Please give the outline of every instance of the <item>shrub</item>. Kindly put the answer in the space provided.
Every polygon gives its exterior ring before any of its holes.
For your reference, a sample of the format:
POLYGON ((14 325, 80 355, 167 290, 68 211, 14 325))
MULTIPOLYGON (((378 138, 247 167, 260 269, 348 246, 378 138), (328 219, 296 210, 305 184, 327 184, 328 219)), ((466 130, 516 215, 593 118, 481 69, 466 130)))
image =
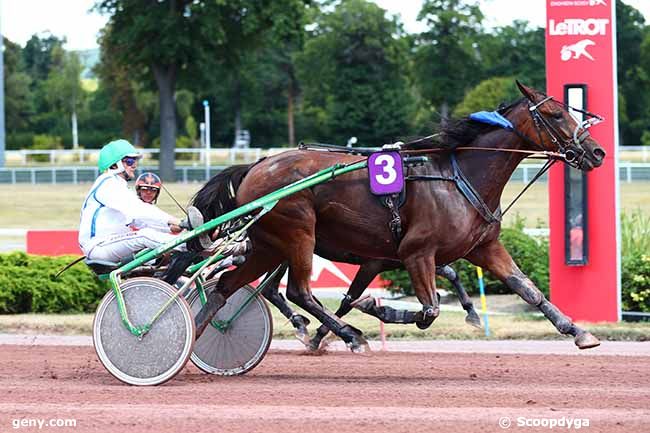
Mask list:
POLYGON ((98 281, 92 272, 83 264, 76 265, 64 272, 57 280, 53 279, 56 272, 75 258, 70 256, 53 257, 37 256, 28 255, 20 252, 5 254, 0 254, 0 313, 72 313, 93 312, 101 299, 108 289, 107 283, 98 281))
POLYGON ((650 313, 650 252, 646 254, 637 253, 623 256, 622 263, 622 309, 626 311, 645 312, 650 313))
MULTIPOLYGON (((33 140, 32 147, 33 150, 42 150, 63 149, 61 136, 54 136, 42 134, 38 134, 33 136, 33 140)), ((49 155, 33 155, 32 157, 34 161, 41 162, 49 162, 49 155)))
POLYGON ((625 311, 650 312, 650 217, 645 217, 639 208, 630 214, 622 214, 621 218, 622 282, 622 309, 625 311))

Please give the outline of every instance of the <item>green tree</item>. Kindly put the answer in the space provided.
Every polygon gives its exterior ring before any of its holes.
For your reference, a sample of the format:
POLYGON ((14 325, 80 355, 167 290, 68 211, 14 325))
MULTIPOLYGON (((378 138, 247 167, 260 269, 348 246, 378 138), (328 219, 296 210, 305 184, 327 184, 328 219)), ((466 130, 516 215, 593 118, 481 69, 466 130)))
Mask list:
POLYGON ((47 31, 39 35, 35 34, 28 40, 23 51, 23 58, 26 70, 35 82, 46 80, 53 66, 54 59, 52 54, 55 49, 62 49, 67 39, 60 39, 47 31))
POLYGON ((639 144, 644 130, 650 127, 650 73, 650 55, 648 44, 642 49, 642 44, 648 33, 643 15, 635 8, 626 4, 620 0, 616 0, 616 20, 617 70, 620 98, 624 98, 625 104, 619 104, 619 110, 625 110, 619 114, 619 125, 623 144, 639 144), (642 50, 644 59, 642 62, 642 50))
POLYGON ((427 24, 428 30, 419 35, 415 55, 415 65, 416 81, 421 93, 432 109, 437 110, 443 118, 447 117, 451 108, 461 100, 465 92, 480 81, 482 74, 477 55, 476 39, 482 30, 483 15, 476 1, 471 3, 461 0, 425 0, 417 19, 427 24))
POLYGON ((81 79, 82 66, 77 53, 64 51, 62 47, 58 46, 53 49, 52 54, 53 65, 44 83, 45 94, 45 98, 52 110, 69 115, 71 120, 72 140, 73 149, 78 147, 77 123, 77 115, 79 107, 82 102, 85 95, 81 85, 81 79))
POLYGON ((154 78, 159 97, 161 145, 160 171, 165 180, 172 180, 174 176, 174 150, 177 131, 177 122, 174 95, 177 82, 183 74, 190 75, 206 68, 216 57, 232 65, 242 52, 258 45, 275 20, 280 19, 296 7, 302 7, 303 2, 299 0, 240 0, 218 1, 166 0, 145 2, 137 0, 103 0, 96 3, 99 10, 110 15, 109 24, 112 28, 106 35, 114 46, 120 48, 114 52, 119 58, 119 63, 136 66, 148 80, 154 78))
POLYGON ((374 4, 363 0, 347 0, 338 5, 333 12, 322 15, 312 36, 306 40, 304 51, 299 60, 298 76, 302 83, 305 108, 313 117, 320 118, 329 138, 344 144, 350 136, 356 136, 364 145, 377 145, 389 142, 409 134, 409 121, 414 109, 408 85, 408 46, 404 39, 401 27, 394 18, 390 19, 385 16, 385 11, 374 4))
POLYGON ((545 88, 546 83, 545 68, 545 36, 543 28, 531 28, 526 21, 515 20, 512 25, 500 27, 489 33, 484 33, 478 36, 478 51, 484 78, 499 77, 514 77, 535 88, 545 88))
POLYGON ((30 89, 32 81, 31 77, 26 73, 22 56, 22 52, 20 46, 4 38, 4 66, 5 88, 5 103, 6 129, 9 134, 27 129, 29 116, 33 111, 32 93, 30 89))
POLYGON ((468 115, 473 112, 484 110, 489 111, 495 109, 503 102, 511 102, 518 98, 520 94, 517 88, 514 78, 510 77, 505 78, 501 77, 495 77, 483 81, 468 92, 463 100, 454 110, 454 116, 459 117, 468 115))
MULTIPOLYGON (((99 41, 101 49, 100 61, 95 68, 95 72, 99 77, 102 88, 111 95, 110 101, 112 108, 121 114, 121 134, 129 139, 137 146, 144 146, 148 141, 150 127, 158 108, 155 93, 146 85, 142 84, 142 77, 138 67, 125 63, 119 63, 121 47, 114 44, 114 39, 108 36, 113 29, 109 24, 102 31, 99 41)), ((105 141, 117 137, 105 137, 105 141)))

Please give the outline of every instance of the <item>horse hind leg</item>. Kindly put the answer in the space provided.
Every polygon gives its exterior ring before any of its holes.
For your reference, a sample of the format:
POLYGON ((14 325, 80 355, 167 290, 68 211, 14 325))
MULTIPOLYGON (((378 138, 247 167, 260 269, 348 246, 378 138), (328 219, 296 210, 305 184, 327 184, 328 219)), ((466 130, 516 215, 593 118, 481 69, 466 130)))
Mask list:
POLYGON ((292 257, 290 261, 289 282, 287 289, 287 295, 290 300, 298 305, 314 316, 324 325, 342 339, 351 350, 356 353, 364 352, 368 349, 368 345, 366 341, 363 337, 361 331, 344 322, 321 305, 312 295, 309 286, 309 281, 311 273, 312 255, 313 248, 309 249, 303 245, 304 248, 296 248, 292 253, 292 257), (305 251, 309 250, 309 254, 305 251))
POLYGON ((294 328, 295 337, 309 348, 309 334, 307 326, 308 326, 310 322, 307 318, 300 314, 295 312, 289 305, 287 301, 279 291, 279 285, 282 277, 286 272, 288 268, 288 263, 284 263, 275 278, 262 290, 262 295, 278 309, 290 322, 294 328))
MULTIPOLYGON (((396 266, 387 265, 385 261, 379 260, 371 260, 362 264, 356 274, 347 293, 344 297, 335 313, 337 317, 341 318, 350 312, 353 308, 353 302, 358 299, 376 276, 382 271, 395 268, 396 266)), ((321 325, 317 330, 315 336, 310 340, 309 349, 316 350, 320 348, 323 338, 326 337, 330 330, 326 325, 321 325)))
POLYGON ((465 321, 470 325, 480 329, 482 327, 481 320, 475 309, 471 299, 468 295, 460 280, 458 273, 449 265, 436 267, 436 274, 445 278, 454 286, 463 309, 466 311, 466 316, 465 321))

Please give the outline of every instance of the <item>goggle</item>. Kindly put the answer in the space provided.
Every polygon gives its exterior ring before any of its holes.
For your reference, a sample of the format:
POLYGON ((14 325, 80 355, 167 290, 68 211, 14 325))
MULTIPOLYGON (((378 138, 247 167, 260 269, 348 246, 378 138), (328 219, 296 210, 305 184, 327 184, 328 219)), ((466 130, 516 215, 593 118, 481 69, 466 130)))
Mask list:
POLYGON ((122 162, 127 166, 131 167, 135 165, 137 163, 138 159, 139 158, 133 157, 126 157, 122 159, 122 162))
POLYGON ((139 185, 138 190, 145 191, 150 191, 154 192, 159 190, 160 189, 156 187, 144 186, 140 186, 139 185))

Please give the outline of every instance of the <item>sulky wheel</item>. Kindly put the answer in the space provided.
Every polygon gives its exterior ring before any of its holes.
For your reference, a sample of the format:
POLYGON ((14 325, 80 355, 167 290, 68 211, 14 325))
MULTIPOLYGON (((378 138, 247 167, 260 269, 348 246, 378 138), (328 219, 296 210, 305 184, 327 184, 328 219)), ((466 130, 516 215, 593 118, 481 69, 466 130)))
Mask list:
MULTIPOLYGON (((224 329, 218 329, 214 324, 222 324, 233 316, 239 309, 242 304, 253 295, 254 289, 248 285, 241 288, 228 299, 226 304, 218 312, 212 322, 197 340, 191 358, 192 362, 200 369, 209 374, 224 375, 241 375, 254 368, 264 357, 271 343, 273 328, 271 315, 268 307, 262 296, 255 296, 236 318, 229 323, 224 329)), ((198 313, 202 306, 198 291, 193 291, 189 298, 190 307, 194 316, 198 313)), ((206 283, 204 287, 207 293, 214 288, 217 280, 211 280, 206 283)))
MULTIPOLYGON (((158 385, 174 377, 186 364, 192 351, 195 337, 194 321, 187 302, 181 297, 176 298, 153 324, 149 332, 140 338, 134 335, 126 328, 121 319, 115 294, 111 290, 104 297, 98 307, 93 324, 93 341, 98 357, 106 369, 119 380, 132 385, 158 385)), ((160 309, 176 292, 172 286, 160 280, 146 277, 128 279, 120 286, 123 294, 128 315, 132 324, 137 327, 149 323, 160 309)))

